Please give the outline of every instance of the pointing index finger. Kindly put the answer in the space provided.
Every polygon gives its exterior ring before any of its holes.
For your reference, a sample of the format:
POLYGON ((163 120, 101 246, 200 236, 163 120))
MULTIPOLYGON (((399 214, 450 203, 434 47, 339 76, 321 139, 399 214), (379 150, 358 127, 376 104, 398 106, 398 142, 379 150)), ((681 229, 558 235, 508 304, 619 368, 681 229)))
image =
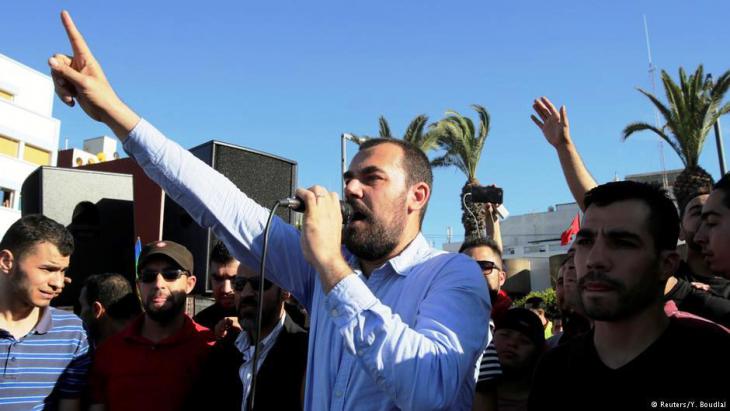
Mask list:
POLYGON ((72 47, 74 56, 84 56, 91 57, 91 52, 83 37, 76 27, 69 13, 64 10, 61 14, 61 19, 72 47))

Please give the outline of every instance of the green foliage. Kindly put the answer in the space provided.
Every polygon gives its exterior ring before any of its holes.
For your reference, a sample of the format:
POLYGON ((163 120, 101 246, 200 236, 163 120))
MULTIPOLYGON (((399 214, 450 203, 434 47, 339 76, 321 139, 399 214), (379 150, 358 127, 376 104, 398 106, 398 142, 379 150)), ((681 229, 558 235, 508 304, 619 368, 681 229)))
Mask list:
POLYGON ((659 127, 643 122, 637 122, 627 125, 623 132, 624 140, 634 133, 641 131, 651 131, 667 142, 678 155, 683 162, 686 168, 696 167, 707 135, 717 119, 730 111, 730 103, 720 106, 730 86, 730 71, 727 71, 714 83, 710 75, 704 76, 703 66, 699 65, 693 74, 687 76, 683 68, 679 69, 679 85, 662 69, 661 76, 666 95, 667 104, 663 103, 654 95, 642 89, 638 90, 651 101, 663 118, 664 125, 659 127))
POLYGON ((524 297, 513 302, 513 307, 517 307, 524 308, 526 300, 533 297, 539 297, 543 299, 547 305, 546 314, 547 317, 552 319, 560 316, 555 295, 555 291, 552 287, 544 290, 538 291, 533 291, 528 294, 524 297))
POLYGON ((433 160, 432 164, 437 167, 442 166, 454 166, 464 173, 470 183, 476 180, 476 172, 490 127, 490 117, 486 109, 479 105, 472 105, 479 117, 479 127, 477 131, 472 120, 454 111, 448 111, 445 118, 441 120, 431 127, 431 132, 438 135, 441 148, 445 150, 445 154, 433 160))

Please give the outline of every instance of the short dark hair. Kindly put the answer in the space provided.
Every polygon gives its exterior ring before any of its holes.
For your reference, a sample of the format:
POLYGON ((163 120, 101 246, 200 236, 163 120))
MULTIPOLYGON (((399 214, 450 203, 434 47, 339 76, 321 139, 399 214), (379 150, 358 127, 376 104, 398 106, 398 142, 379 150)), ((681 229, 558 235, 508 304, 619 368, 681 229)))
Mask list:
POLYGON ((502 259, 502 252, 500 249, 498 244, 494 240, 490 238, 477 237, 473 237, 464 241, 459 249, 459 253, 462 253, 469 249, 477 247, 487 247, 493 250, 493 252, 499 256, 500 260, 502 259))
POLYGON ((714 181, 711 175, 701 167, 695 166, 696 167, 686 169, 678 177, 672 187, 673 192, 676 199, 680 218, 684 216, 685 209, 688 203, 698 196, 703 195, 710 194, 713 187, 714 181))
POLYGON ((70 256, 74 250, 74 240, 72 235, 68 229, 59 223, 41 214, 31 214, 23 217, 11 225, 0 242, 0 250, 6 249, 11 251, 15 259, 20 260, 24 254, 31 250, 37 244, 43 242, 48 242, 56 246, 59 252, 63 256, 70 256))
POLYGON ((212 250, 210 256, 210 261, 217 263, 221 265, 226 265, 236 260, 230 253, 225 245, 222 241, 217 241, 212 250))
MULTIPOLYGON (((424 181, 432 191, 433 185, 433 177, 431 165, 425 153, 413 144, 407 141, 398 139, 381 137, 369 139, 360 145, 359 152, 385 143, 397 145, 403 150, 403 162, 402 167, 405 172, 407 185, 410 186, 424 181)), ((421 209, 420 218, 420 224, 423 220, 427 209, 427 204, 421 209)))
POLYGON ((726 173, 713 187, 713 190, 720 190, 724 192, 724 197, 722 202, 725 207, 730 209, 730 173, 726 173))
POLYGON ((586 211, 592 205, 603 207, 619 201, 636 200, 643 202, 648 206, 649 210, 648 226, 657 251, 676 249, 680 226, 677 210, 672 201, 667 195, 666 191, 657 185, 631 181, 611 182, 597 186, 586 193, 584 202, 586 211))
POLYGON ((89 276, 86 279, 83 286, 86 290, 85 297, 86 302, 90 305, 97 301, 104 306, 108 315, 112 318, 118 320, 127 320, 135 317, 142 312, 138 297, 136 296, 130 283, 126 278, 119 274, 113 273, 104 273, 89 276))

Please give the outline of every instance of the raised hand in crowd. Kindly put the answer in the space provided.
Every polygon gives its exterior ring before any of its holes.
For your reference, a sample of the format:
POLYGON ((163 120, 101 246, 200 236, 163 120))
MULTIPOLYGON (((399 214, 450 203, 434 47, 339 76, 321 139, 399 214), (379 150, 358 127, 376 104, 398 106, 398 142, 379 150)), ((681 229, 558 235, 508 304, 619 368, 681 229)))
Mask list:
POLYGON ((533 108, 537 115, 531 115, 532 120, 542 132, 546 140, 556 149, 566 181, 574 198, 581 210, 585 210, 584 197, 589 190, 598 185, 588 171, 571 139, 569 122, 566 107, 562 106, 559 112, 547 97, 541 97, 533 101, 533 108))
POLYGON ((93 55, 82 35, 77 29, 68 12, 62 11, 61 16, 62 22, 68 36, 73 55, 55 54, 47 61, 51 69, 56 93, 65 104, 72 106, 77 102, 88 116, 109 126, 115 134, 123 141, 141 118, 121 101, 112 88, 105 75, 100 65, 93 55))

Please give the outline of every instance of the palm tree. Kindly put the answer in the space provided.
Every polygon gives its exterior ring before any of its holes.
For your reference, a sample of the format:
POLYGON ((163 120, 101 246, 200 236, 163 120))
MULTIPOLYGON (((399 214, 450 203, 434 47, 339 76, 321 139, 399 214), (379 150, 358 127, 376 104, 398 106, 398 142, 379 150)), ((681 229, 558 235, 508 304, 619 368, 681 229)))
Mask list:
POLYGON ((481 236, 480 228, 484 228, 486 215, 483 205, 469 201, 469 196, 463 201, 464 195, 471 192, 471 188, 479 184, 476 174, 477 167, 480 160, 485 141, 489 132, 490 122, 490 116, 486 109, 479 105, 472 105, 478 115, 480 123, 479 129, 477 132, 472 120, 454 111, 446 111, 446 117, 433 126, 430 131, 434 135, 440 136, 439 141, 440 147, 447 152, 431 161, 434 167, 445 166, 455 166, 466 175, 467 180, 461 191, 460 201, 462 210, 462 221, 465 231, 465 240, 481 236))
POLYGON ((710 75, 703 76, 703 66, 699 65, 695 72, 688 77, 683 68, 679 69, 679 85, 662 69, 661 76, 665 91, 668 105, 664 104, 654 95, 640 88, 638 90, 649 98, 666 122, 660 129, 645 122, 630 123, 623 131, 624 141, 635 132, 648 130, 653 132, 672 147, 684 164, 685 168, 675 181, 673 191, 681 206, 688 194, 696 191, 700 187, 712 184, 712 178, 698 163, 699 158, 707 135, 715 123, 721 116, 730 112, 730 103, 720 107, 723 99, 730 86, 730 71, 726 71, 714 84, 710 75))
MULTIPOLYGON (((408 126, 404 134, 402 139, 413 144, 422 151, 427 154, 431 151, 439 148, 439 140, 440 134, 432 128, 436 125, 431 125, 428 131, 424 132, 428 119, 427 115, 421 114, 414 118, 408 126)), ((379 116, 379 137, 384 138, 394 138, 388 122, 384 116, 379 116)), ((356 144, 359 139, 355 139, 356 144)))

